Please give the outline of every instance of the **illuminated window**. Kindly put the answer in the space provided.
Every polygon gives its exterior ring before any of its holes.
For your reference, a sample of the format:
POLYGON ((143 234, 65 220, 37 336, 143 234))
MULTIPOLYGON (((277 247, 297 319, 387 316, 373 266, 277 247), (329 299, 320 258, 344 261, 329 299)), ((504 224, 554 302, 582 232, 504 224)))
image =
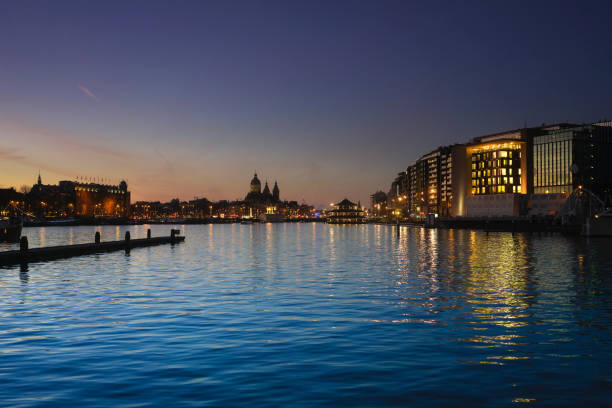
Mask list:
POLYGON ((521 186, 519 186, 521 185, 517 186, 517 193, 521 193, 521 186))
POLYGON ((501 171, 501 175, 505 176, 506 174, 506 168, 502 168, 501 171))
POLYGON ((513 163, 512 159, 509 159, 508 161, 510 166, 512 166, 512 161, 513 163))
POLYGON ((500 153, 500 157, 504 158, 508 157, 507 151, 501 151, 500 153))

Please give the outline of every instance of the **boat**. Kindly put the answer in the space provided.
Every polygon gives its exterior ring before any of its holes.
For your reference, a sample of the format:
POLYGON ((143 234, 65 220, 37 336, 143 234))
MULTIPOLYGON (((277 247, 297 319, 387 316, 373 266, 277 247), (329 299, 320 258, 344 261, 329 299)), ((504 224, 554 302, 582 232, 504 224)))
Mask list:
POLYGON ((22 228, 23 224, 20 217, 4 217, 0 219, 0 242, 18 242, 21 236, 22 228))

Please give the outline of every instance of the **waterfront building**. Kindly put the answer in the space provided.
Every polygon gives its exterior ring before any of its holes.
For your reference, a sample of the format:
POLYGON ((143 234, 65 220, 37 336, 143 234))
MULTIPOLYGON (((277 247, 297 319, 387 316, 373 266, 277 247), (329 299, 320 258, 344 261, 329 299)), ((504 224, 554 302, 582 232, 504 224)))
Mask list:
POLYGON ((24 194, 18 192, 13 188, 0 188, 0 216, 6 216, 17 215, 23 212, 24 198, 24 194))
POLYGON ((386 194, 387 202, 386 209, 388 213, 385 215, 394 217, 407 215, 409 210, 408 189, 408 181, 407 172, 400 172, 394 180, 387 195, 386 194))
POLYGON ((535 136, 533 142, 533 160, 534 194, 568 194, 580 186, 589 189, 599 196, 609 198, 612 186, 612 126, 604 123, 567 128, 551 131, 546 134, 535 136))
POLYGON ((416 188, 417 182, 417 167, 415 163, 407 168, 406 173, 406 177, 408 181, 407 195, 408 215, 410 218, 414 218, 418 214, 417 203, 419 199, 418 189, 416 188))
POLYGON ((453 172, 453 160, 452 147, 448 146, 440 149, 439 174, 439 184, 437 188, 439 191, 439 214, 442 216, 449 216, 453 198, 452 190, 453 172))
POLYGON ((416 219, 423 219, 426 215, 457 216, 506 216, 554 214, 569 193, 579 186, 589 189, 602 198, 607 203, 612 204, 612 147, 612 122, 599 122, 588 125, 563 123, 511 130, 473 138, 467 143, 441 147, 421 157, 393 180, 388 196, 388 207, 395 215, 399 209, 406 216, 416 219), (538 197, 539 194, 558 194, 559 197, 538 197))
POLYGON ((466 147, 466 162, 469 166, 466 170, 469 174, 470 183, 465 200, 465 214, 458 215, 477 216, 515 216, 525 213, 526 205, 521 195, 526 194, 529 188, 528 183, 528 134, 527 129, 519 129, 475 138, 466 147))
POLYGON ((28 210, 38 216, 49 217, 68 217, 72 216, 91 217, 126 217, 130 215, 130 194, 126 182, 122 181, 119 185, 109 185, 97 183, 85 183, 70 181, 61 181, 56 185, 44 185, 39 174, 37 182, 26 195, 27 206, 28 210))
POLYGON ((386 216, 387 202, 387 194, 382 191, 378 191, 370 196, 370 207, 371 213, 374 217, 378 218, 386 216))
POLYGON ((408 167, 406 171, 407 189, 406 197, 408 206, 408 213, 411 218, 422 219, 428 214, 437 215, 449 215, 453 197, 453 189, 452 191, 454 161, 453 146, 442 146, 427 154, 420 157, 413 165, 408 167))
POLYGON ((527 143, 520 130, 497 134, 475 139, 473 143, 467 147, 466 152, 470 159, 471 187, 471 195, 487 195, 496 194, 523 193, 527 191, 527 143))
POLYGON ((358 224, 365 223, 365 213, 361 207, 345 198, 345 199, 334 205, 334 209, 327 212, 326 219, 326 223, 337 224, 358 224))
POLYGON ((118 186, 93 183, 73 183, 73 187, 75 192, 75 201, 76 215, 89 217, 98 216, 129 217, 130 213, 130 191, 129 193, 126 181, 121 181, 118 186))

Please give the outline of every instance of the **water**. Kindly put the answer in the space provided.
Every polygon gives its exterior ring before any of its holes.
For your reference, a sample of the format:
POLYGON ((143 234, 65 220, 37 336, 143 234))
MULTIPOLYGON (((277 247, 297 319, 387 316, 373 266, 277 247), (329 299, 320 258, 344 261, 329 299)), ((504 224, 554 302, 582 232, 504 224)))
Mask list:
MULTIPOLYGON (((612 263, 612 240, 479 232, 402 228, 399 238, 389 226, 330 226, 321 224, 185 225, 186 243, 89 256, 0 270, 0 406, 246 406, 250 407, 303 406, 508 406, 520 403, 537 406, 607 406, 612 395, 612 263)), ((24 229, 32 247, 92 241, 95 230, 101 231, 103 240, 120 239, 129 228, 134 238, 146 236, 146 227, 56 227, 24 229)), ((170 226, 152 226, 153 235, 169 234, 170 226)))

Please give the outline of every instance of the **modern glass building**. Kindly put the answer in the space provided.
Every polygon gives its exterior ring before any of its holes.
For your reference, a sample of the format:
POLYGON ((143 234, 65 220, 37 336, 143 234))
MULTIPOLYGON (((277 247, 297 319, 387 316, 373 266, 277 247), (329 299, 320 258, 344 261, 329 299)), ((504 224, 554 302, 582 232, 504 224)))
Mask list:
POLYGON ((548 134, 535 136, 533 140, 533 172, 534 194, 570 193, 579 186, 583 186, 602 196, 609 195, 612 184, 612 127, 605 124, 592 124, 549 132, 548 134))

